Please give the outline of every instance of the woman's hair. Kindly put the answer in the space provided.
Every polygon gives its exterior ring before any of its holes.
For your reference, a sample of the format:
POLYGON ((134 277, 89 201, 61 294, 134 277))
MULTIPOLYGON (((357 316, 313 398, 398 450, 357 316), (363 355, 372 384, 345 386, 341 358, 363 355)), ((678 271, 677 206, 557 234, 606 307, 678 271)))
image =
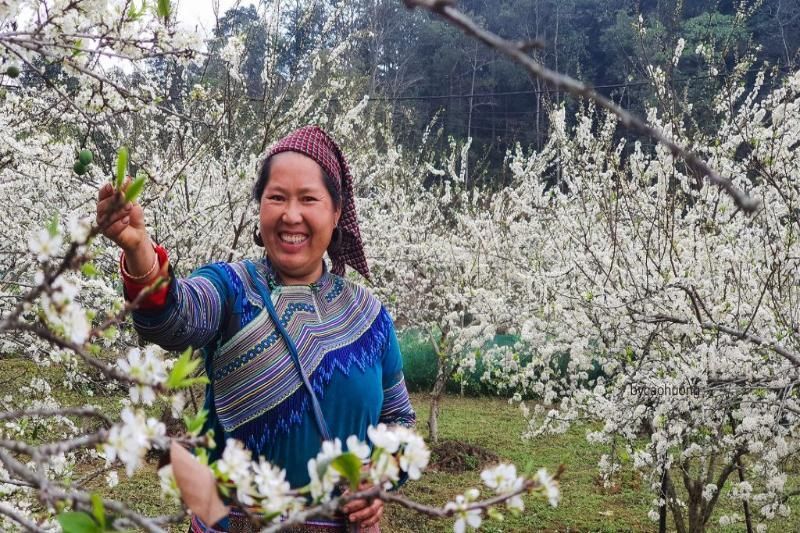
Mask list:
MULTIPOLYGON (((269 180, 271 161, 271 157, 264 161, 261 168, 256 182, 253 188, 253 197, 257 203, 260 203, 263 192, 269 180)), ((335 209, 342 209, 342 198, 333 180, 321 165, 320 167, 324 184, 332 199, 335 209)))

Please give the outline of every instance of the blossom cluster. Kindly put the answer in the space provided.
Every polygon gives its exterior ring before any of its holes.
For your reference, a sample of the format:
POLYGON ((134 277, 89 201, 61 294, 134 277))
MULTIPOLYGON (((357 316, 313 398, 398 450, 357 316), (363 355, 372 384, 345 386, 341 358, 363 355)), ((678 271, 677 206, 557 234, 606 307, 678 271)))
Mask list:
POLYGON ((110 467, 117 459, 124 464, 128 477, 132 476, 139 467, 146 452, 151 449, 154 445, 163 447, 167 429, 163 423, 154 418, 146 417, 143 411, 124 408, 120 416, 121 423, 115 425, 109 430, 106 442, 102 447, 102 453, 110 467))
MULTIPOLYGON (((308 461, 309 485, 292 489, 286 479, 286 472, 260 457, 255 461, 251 452, 235 439, 228 439, 220 458, 209 466, 220 486, 233 490, 232 499, 261 516, 265 522, 277 523, 289 520, 301 512, 348 496, 341 491, 346 487, 376 486, 388 491, 399 484, 403 473, 411 479, 419 479, 429 460, 430 453, 423 439, 412 430, 401 426, 388 427, 384 424, 368 428, 369 442, 360 441, 355 434, 347 438, 344 448, 340 439, 324 441, 318 454, 308 461)), ((515 513, 524 510, 523 496, 531 489, 544 493, 551 505, 557 506, 560 494, 557 482, 543 469, 539 471, 533 484, 518 474, 515 465, 504 463, 482 472, 481 477, 485 485, 497 495, 503 497, 508 509, 515 513)), ((489 509, 492 516, 497 517, 500 513, 479 501, 480 491, 473 487, 443 507, 444 512, 455 517, 454 528, 455 533, 463 532, 467 525, 477 529, 483 520, 482 515, 489 509)), ((164 497, 176 499, 180 497, 180 488, 170 464, 158 471, 164 497)))

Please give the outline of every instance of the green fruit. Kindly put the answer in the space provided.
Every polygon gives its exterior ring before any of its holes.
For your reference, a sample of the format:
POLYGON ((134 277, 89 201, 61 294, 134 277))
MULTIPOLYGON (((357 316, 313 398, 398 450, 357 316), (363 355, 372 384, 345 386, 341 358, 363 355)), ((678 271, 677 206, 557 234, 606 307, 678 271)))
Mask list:
POLYGON ((91 151, 87 149, 82 149, 79 154, 79 161, 84 165, 88 165, 92 163, 93 159, 93 155, 91 151))
POLYGON ((73 167, 74 172, 79 175, 82 175, 86 173, 87 169, 87 167, 80 161, 76 161, 76 162, 73 167))
POLYGON ((16 78, 18 77, 20 73, 20 69, 16 66, 11 66, 7 67, 6 74, 11 78, 16 78))

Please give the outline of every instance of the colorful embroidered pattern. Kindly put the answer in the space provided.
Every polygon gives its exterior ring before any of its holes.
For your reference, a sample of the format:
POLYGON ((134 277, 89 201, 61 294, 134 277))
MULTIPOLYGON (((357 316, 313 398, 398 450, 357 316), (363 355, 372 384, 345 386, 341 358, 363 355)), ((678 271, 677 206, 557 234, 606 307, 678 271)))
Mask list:
POLYGON ((408 427, 414 427, 416 420, 415 414, 411 405, 404 379, 401 373, 397 382, 392 386, 384 390, 384 400, 380 416, 380 422, 399 424, 408 427))
POLYGON ((164 312, 134 313, 134 323, 142 338, 149 339, 168 350, 182 351, 187 345, 187 339, 191 339, 191 345, 198 348, 210 343, 218 333, 220 326, 220 309, 224 308, 219 293, 211 281, 201 276, 188 279, 175 279, 170 284, 167 302, 164 312))
MULTIPOLYGON (((391 319, 377 300, 362 287, 344 282, 341 278, 326 273, 314 289, 304 286, 285 286, 277 288, 271 297, 282 324, 295 342, 304 368, 314 388, 321 393, 336 368, 347 374, 354 363, 363 370, 365 366, 374 364, 384 351, 391 319)), ((263 441, 271 431, 284 429, 299 421, 307 403, 308 398, 287 349, 266 312, 262 312, 217 350, 213 363, 213 384, 217 416, 225 431, 254 445, 253 449, 261 448, 252 439, 263 441), (237 429, 263 415, 268 415, 268 419, 257 421, 255 428, 237 429)), ((242 272, 235 265, 231 265, 234 271, 242 272)), ((242 280, 246 291, 247 277, 242 280)))

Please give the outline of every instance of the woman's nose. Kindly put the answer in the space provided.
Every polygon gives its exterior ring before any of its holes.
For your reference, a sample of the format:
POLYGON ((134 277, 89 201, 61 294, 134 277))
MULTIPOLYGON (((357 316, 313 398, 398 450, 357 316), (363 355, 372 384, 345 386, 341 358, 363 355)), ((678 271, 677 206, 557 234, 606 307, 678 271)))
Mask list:
POLYGON ((289 224, 298 223, 302 221, 302 215, 299 203, 292 201, 287 202, 285 210, 282 216, 282 222, 289 224))

